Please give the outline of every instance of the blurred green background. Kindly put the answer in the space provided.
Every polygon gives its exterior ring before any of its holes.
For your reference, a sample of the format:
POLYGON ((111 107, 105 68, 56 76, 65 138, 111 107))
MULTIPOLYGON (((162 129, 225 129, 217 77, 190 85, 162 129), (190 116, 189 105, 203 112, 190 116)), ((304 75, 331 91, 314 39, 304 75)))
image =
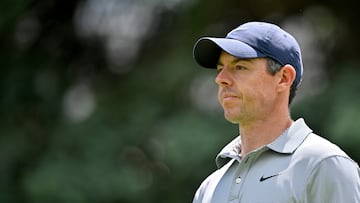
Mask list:
POLYGON ((296 0, 292 1, 266 0, 237 1, 181 0, 75 0, 71 1, 49 0, 1 0, 0 5, 0 68, 0 203, 136 203, 140 202, 173 203, 191 202, 195 191, 201 182, 215 167, 214 159, 219 150, 238 133, 237 126, 226 122, 216 98, 215 71, 198 68, 192 57, 192 46, 200 36, 222 36, 237 25, 250 20, 262 20, 277 23, 294 35, 301 43, 305 68, 303 82, 292 108, 292 118, 303 117, 316 132, 341 146, 351 156, 359 162, 360 128, 360 89, 359 13, 355 1, 296 0))

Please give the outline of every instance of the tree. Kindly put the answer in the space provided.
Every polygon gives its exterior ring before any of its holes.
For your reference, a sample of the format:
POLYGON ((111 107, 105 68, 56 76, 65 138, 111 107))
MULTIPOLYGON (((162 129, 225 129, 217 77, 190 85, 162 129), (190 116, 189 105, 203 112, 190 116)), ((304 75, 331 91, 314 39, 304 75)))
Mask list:
MULTIPOLYGON (((321 81, 318 90, 311 95, 305 94, 312 88, 305 85, 302 91, 306 96, 297 100, 292 112, 295 117, 304 116, 317 132, 340 144, 355 160, 360 160, 356 152, 358 126, 357 121, 359 96, 355 95, 359 85, 356 78, 358 62, 356 49, 358 28, 355 7, 350 3, 336 2, 294 1, 285 3, 278 1, 251 1, 240 4, 236 1, 217 2, 199 1, 151 1, 146 3, 139 1, 74 1, 70 2, 41 0, 29 2, 17 0, 1 2, 0 34, 3 40, 0 47, 2 72, 0 86, 1 93, 0 102, 0 170, 0 202, 103 202, 190 202, 196 189, 204 177, 215 169, 214 160, 217 151, 237 134, 237 127, 229 124, 224 120, 215 95, 216 88, 213 82, 214 72, 197 68, 191 56, 192 45, 201 35, 222 35, 235 26, 248 20, 265 20, 280 23, 292 28, 298 28, 303 24, 315 36, 311 42, 317 46, 312 55, 323 52, 321 64, 326 75, 321 81)), ((304 65, 311 68, 313 63, 304 65)))

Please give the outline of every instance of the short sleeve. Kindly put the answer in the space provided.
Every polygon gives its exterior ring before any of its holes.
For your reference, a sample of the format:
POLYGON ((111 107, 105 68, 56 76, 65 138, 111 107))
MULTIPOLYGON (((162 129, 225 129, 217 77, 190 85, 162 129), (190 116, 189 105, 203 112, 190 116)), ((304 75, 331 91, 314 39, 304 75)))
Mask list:
POLYGON ((358 164, 352 160, 347 157, 339 156, 333 156, 325 159, 318 164, 311 174, 309 178, 306 192, 305 197, 307 203, 336 203, 343 202, 360 203, 360 172, 358 164))

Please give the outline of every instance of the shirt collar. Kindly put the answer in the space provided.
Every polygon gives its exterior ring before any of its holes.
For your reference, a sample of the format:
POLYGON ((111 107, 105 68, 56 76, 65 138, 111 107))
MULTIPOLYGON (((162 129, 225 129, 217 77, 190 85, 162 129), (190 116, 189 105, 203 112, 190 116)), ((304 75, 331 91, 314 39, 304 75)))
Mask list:
MULTIPOLYGON (((281 153, 290 154, 294 152, 312 131, 306 124, 303 118, 301 118, 292 123, 292 124, 286 132, 284 133, 271 143, 265 146, 266 147, 276 152, 281 153)), ((238 136, 223 148, 216 158, 216 163, 219 168, 224 165, 230 160, 239 158, 241 141, 240 140, 240 136, 238 136)))
POLYGON ((217 155, 216 160, 216 164, 218 168, 219 168, 226 164, 229 160, 234 159, 238 159, 240 154, 240 144, 241 146, 240 136, 239 136, 234 139, 221 150, 221 152, 217 155))
POLYGON ((268 148, 279 153, 293 153, 300 145, 305 139, 312 131, 306 124, 303 118, 300 118, 293 123, 288 130, 271 143, 267 145, 268 148))

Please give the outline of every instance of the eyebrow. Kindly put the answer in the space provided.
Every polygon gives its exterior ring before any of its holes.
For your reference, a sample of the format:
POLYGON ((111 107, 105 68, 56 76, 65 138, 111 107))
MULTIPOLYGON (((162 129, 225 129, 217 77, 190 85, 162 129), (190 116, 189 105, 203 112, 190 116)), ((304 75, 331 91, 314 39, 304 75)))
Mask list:
MULTIPOLYGON (((252 62, 251 61, 251 59, 241 58, 238 58, 234 59, 232 62, 231 60, 231 64, 235 64, 239 62, 240 61, 252 62)), ((218 59, 217 65, 219 66, 223 66, 224 64, 219 60, 218 59)))

